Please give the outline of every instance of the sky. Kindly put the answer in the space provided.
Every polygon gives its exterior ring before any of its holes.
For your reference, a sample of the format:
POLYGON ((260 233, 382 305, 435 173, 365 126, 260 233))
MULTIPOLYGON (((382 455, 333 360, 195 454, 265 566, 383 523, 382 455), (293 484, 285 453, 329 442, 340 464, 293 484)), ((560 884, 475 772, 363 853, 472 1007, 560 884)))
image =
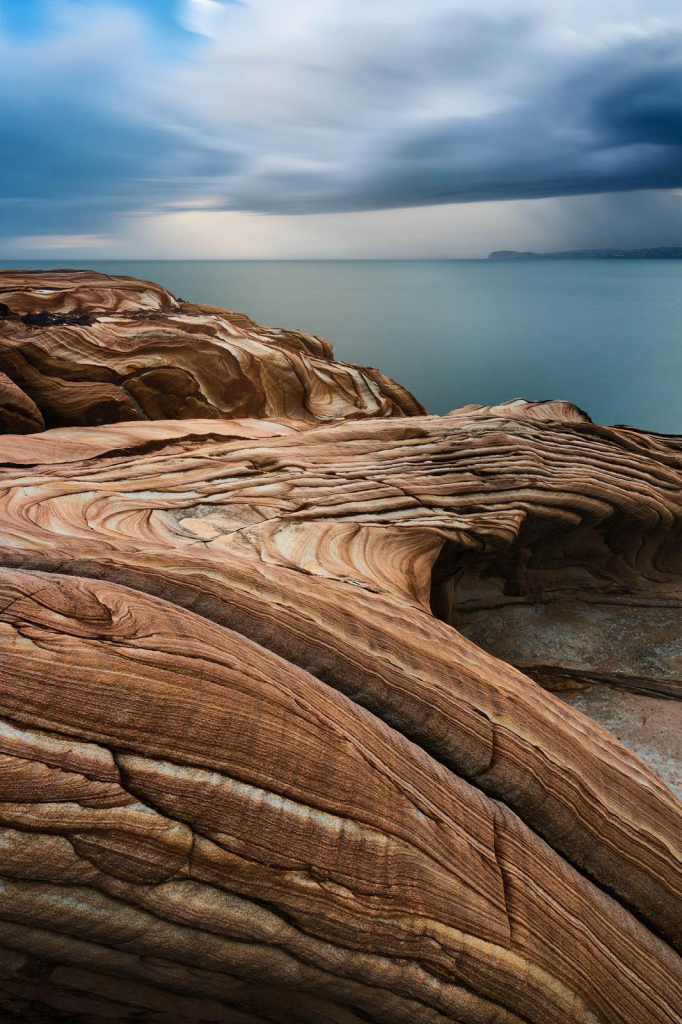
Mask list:
POLYGON ((676 0, 345 0, 0 0, 0 258, 421 258, 480 257, 497 248, 550 250, 588 247, 682 245, 682 5, 676 0))

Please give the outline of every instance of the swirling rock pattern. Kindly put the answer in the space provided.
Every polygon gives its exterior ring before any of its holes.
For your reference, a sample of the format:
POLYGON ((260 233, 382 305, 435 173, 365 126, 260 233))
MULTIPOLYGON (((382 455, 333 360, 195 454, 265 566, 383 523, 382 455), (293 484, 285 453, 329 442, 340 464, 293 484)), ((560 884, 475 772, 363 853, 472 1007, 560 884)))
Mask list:
POLYGON ((671 696, 682 696, 682 452, 676 440, 632 430, 598 427, 581 411, 562 403, 511 403, 493 410, 471 408, 458 414, 480 421, 471 432, 471 448, 465 452, 448 496, 462 507, 481 499, 480 491, 470 494, 472 479, 482 478, 485 505, 517 513, 513 528, 499 543, 464 553, 458 543, 445 545, 435 570, 441 616, 481 646, 520 667, 546 686, 561 689, 565 684, 598 682, 671 696), (494 413, 519 422, 505 439, 489 433, 494 413), (542 431, 528 430, 529 421, 548 417, 542 431))
MULTIPOLYGON (((140 420, 287 416, 309 422, 371 416, 390 417, 423 413, 423 408, 407 391, 377 371, 334 360, 330 343, 312 335, 261 327, 242 313, 181 302, 153 283, 86 272, 59 271, 29 275, 0 270, 0 371, 11 380, 32 408, 37 407, 47 427, 96 424, 140 420)), ((0 390, 0 410, 15 407, 0 390)), ((33 430, 44 429, 37 420, 33 430)))
POLYGON ((51 271, 7 271, 0 271, 0 300, 5 317, 15 314, 49 322, 54 317, 79 316, 86 320, 98 312, 172 311, 180 309, 180 303, 163 287, 152 282, 121 276, 114 276, 88 271, 55 270, 51 271))
POLYGON ((655 773, 607 731, 465 636, 491 625, 480 641, 493 650, 515 629, 511 659, 554 681, 565 663, 572 683, 595 679, 671 697, 678 692, 671 616, 679 605, 682 453, 674 440, 597 426, 567 403, 512 403, 490 409, 469 407, 444 417, 368 418, 316 426, 299 418, 143 420, 0 437, 0 1020, 30 1022, 268 1022, 424 1024, 674 1024, 682 1017, 682 807, 655 773), (575 605, 591 610, 603 641, 592 650, 572 620, 575 605), (660 658, 621 639, 647 625, 660 658))

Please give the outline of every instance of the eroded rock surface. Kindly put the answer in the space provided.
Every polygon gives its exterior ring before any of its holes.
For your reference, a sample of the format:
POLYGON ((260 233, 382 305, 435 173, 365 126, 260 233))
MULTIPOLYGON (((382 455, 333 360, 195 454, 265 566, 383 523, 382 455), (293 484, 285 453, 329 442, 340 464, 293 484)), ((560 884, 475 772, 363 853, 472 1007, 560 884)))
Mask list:
MULTIPOLYGON (((611 654, 611 683, 670 695, 665 706, 679 713, 674 657, 630 651, 612 630, 622 612, 623 635, 671 615, 680 604, 680 448, 670 439, 598 427, 567 403, 514 403, 490 409, 471 406, 445 417, 367 418, 322 426, 289 419, 177 419, 58 429, 0 440, 0 1017, 31 1022, 335 1022, 522 1024, 674 1024, 682 1013, 682 807, 657 774, 608 731, 463 635, 492 616, 485 643, 494 650, 506 611, 554 605, 571 686, 592 675, 567 605, 587 606, 611 654)), ((559 641, 521 620, 535 673, 552 675, 559 641)))
POLYGON ((672 705, 669 701, 638 692, 626 692, 621 689, 597 684, 561 694, 563 700, 608 729, 623 743, 654 769, 678 797, 682 799, 682 714, 679 706, 672 705))
MULTIPOLYGON (((412 415, 425 411, 411 394, 376 370, 334 360, 330 343, 307 333, 263 328, 245 315, 214 307, 180 302, 159 286, 147 282, 86 272, 62 271, 27 274, 0 270, 0 370, 41 414, 47 427, 89 425, 138 420, 287 416, 309 422, 373 416, 388 417, 412 415)), ((0 390, 0 408, 5 404, 0 390)))
POLYGON ((679 440, 630 429, 595 426, 582 411, 562 403, 512 403, 489 410, 473 406, 455 413, 470 438, 457 454, 448 483, 448 499, 464 509, 479 502, 499 515, 514 514, 513 525, 498 541, 466 550, 457 542, 446 545, 434 570, 434 609, 479 646, 516 665, 548 688, 561 690, 595 682, 674 697, 682 695, 682 455, 679 440), (500 416, 507 421, 500 431, 500 416))
POLYGON ((44 430, 44 422, 41 414, 34 402, 6 375, 0 372, 0 433, 19 434, 29 433, 44 430))

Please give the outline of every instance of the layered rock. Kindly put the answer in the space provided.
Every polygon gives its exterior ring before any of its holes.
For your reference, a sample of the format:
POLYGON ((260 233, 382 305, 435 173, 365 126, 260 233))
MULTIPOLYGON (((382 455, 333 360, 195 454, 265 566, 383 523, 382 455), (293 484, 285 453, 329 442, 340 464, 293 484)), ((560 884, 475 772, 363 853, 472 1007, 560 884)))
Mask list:
POLYGON ((682 1015, 681 806, 655 773, 604 729, 462 634, 489 626, 483 645, 511 643, 503 618, 511 613, 535 675, 593 679, 670 695, 677 693, 673 632, 653 634, 659 659, 624 643, 631 631, 658 626, 679 607, 682 452, 673 440, 599 426, 566 403, 513 403, 491 409, 469 407, 445 417, 371 418, 315 426, 298 419, 205 419, 120 423, 0 438, 0 844, 0 1016, 21 1021, 288 1022, 671 1024, 682 1015), (589 609, 602 641, 591 650, 573 620, 575 606, 589 609))
POLYGON ((34 402, 5 374, 0 372, 0 433, 21 434, 44 430, 44 422, 41 414, 34 402))
POLYGON ((163 287, 155 283, 122 276, 115 276, 83 270, 22 271, 2 270, 0 274, 0 311, 6 316, 29 316, 29 322, 43 321, 48 322, 56 317, 81 317, 84 321, 101 312, 171 311, 180 309, 180 303, 163 287))
POLYGON ((556 689, 595 682, 669 696, 682 696, 682 451, 677 440, 625 428, 605 428, 593 424, 585 413, 564 403, 512 403, 491 410, 472 407, 457 413, 470 440, 447 480, 447 500, 463 510, 482 501, 497 513, 514 514, 513 526, 495 543, 467 550, 457 541, 444 546, 434 571, 434 610, 476 643, 527 672, 544 685, 556 689), (543 422, 543 430, 532 429, 530 421, 543 422), (502 416, 504 436, 495 432, 502 416))
POLYGON ((330 343, 307 333, 263 328, 244 315, 215 307, 180 302, 159 286, 146 282, 85 272, 59 271, 29 275, 0 271, 0 369, 23 394, 25 401, 38 408, 46 426, 89 425, 138 420, 287 416, 309 422, 373 416, 400 417, 425 411, 412 395, 377 371, 334 360, 330 343))

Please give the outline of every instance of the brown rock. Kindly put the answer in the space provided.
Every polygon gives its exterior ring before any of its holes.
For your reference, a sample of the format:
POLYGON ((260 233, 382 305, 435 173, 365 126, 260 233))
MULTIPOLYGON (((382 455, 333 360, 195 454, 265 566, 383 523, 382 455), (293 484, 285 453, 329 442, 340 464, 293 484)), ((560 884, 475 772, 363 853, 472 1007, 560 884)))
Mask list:
POLYGON ((0 271, 0 298, 8 312, 0 320, 0 370, 36 403, 48 427, 98 424, 138 420, 285 416, 309 422, 373 416, 390 417, 423 413, 423 408, 408 392, 373 369, 334 360, 330 343, 306 333, 263 328, 244 315, 215 307, 178 302, 166 290, 150 283, 88 272, 56 271, 45 275, 0 271))
POLYGON ((22 434, 44 430, 43 418, 35 404, 6 374, 0 372, 0 433, 22 434))
POLYGON ((464 509, 481 501, 499 517, 513 516, 509 531, 495 542, 466 552, 457 541, 444 546, 434 573, 437 612, 478 645, 522 669, 551 690, 597 682, 667 696, 682 696, 682 450, 677 440, 626 428, 607 428, 594 425, 585 414, 565 403, 512 403, 489 410, 474 406, 451 415, 467 422, 468 446, 456 463, 457 474, 447 477, 448 499, 464 509), (506 419, 503 435, 491 431, 491 417, 506 419))
POLYGON ((628 692, 605 685, 588 685, 579 690, 561 694, 562 699, 611 731, 615 736, 655 770, 677 796, 682 798, 682 716, 679 705, 671 705, 670 701, 637 692, 628 692))
POLYGON ((286 420, 175 420, 59 429, 0 441, 0 1018, 32 1022, 335 1022, 510 1024, 672 1024, 682 1016, 681 805, 654 772, 612 734, 461 634, 490 620, 489 644, 511 642, 498 622, 517 609, 553 608, 546 635, 521 618, 518 641, 538 673, 565 670, 571 680, 588 678, 588 657, 599 657, 619 685, 675 694, 675 632, 656 634, 659 660, 627 643, 633 629, 665 623, 679 605, 682 452, 674 441, 631 430, 602 428, 567 403, 513 403, 491 409, 469 407, 445 417, 379 418, 317 426, 286 420), (595 608, 589 624, 574 625, 574 605, 595 608), (587 643, 591 621, 602 640, 587 643))
POLYGON ((15 271, 0 271, 0 300, 10 313, 21 316, 44 313, 54 316, 86 314, 97 312, 132 312, 142 310, 170 310, 179 308, 178 302, 167 290, 157 284, 128 277, 114 276, 85 270, 15 271))

